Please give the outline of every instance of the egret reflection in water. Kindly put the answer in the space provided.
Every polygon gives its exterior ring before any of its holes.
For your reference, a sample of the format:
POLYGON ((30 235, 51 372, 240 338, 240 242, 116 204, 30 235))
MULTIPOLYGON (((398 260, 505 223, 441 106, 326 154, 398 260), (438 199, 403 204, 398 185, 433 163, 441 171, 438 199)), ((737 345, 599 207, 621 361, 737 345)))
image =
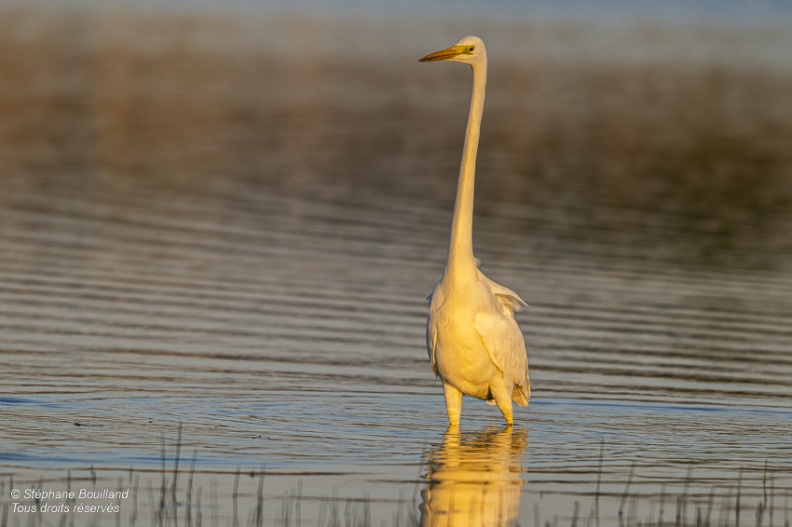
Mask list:
POLYGON ((528 433, 524 430, 516 430, 509 426, 502 430, 491 428, 479 433, 461 433, 458 427, 449 427, 444 435, 442 443, 429 451, 426 456, 428 485, 422 493, 421 516, 421 525, 425 527, 439 527, 448 526, 467 527, 510 526, 516 524, 524 481, 522 477, 524 470, 522 463, 523 455, 528 445, 528 433))

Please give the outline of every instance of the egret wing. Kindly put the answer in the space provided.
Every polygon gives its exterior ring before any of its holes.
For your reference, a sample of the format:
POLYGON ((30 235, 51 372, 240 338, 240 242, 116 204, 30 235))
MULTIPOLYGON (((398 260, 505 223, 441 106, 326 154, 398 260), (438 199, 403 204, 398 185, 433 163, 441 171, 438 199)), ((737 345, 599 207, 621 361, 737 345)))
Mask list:
POLYGON ((512 290, 495 282, 484 275, 483 273, 479 272, 479 276, 487 282, 492 292, 503 306, 505 314, 509 314, 513 316, 513 313, 521 311, 523 307, 528 305, 519 295, 512 290))
POLYGON ((479 312, 475 317, 475 327, 493 364, 504 374, 504 378, 519 385, 525 377, 527 370, 527 358, 524 338, 514 318, 510 316, 505 316, 501 313, 487 313, 479 312))
POLYGON ((523 405, 527 404, 530 393, 530 386, 528 378, 528 363, 524 337, 513 315, 513 310, 519 310, 525 303, 516 293, 488 279, 492 285, 492 289, 503 311, 478 312, 473 322, 491 361, 502 373, 505 380, 514 384, 523 397, 515 397, 515 401, 523 405))
POLYGON ((437 327, 430 315, 427 321, 427 334, 426 332, 427 348, 428 354, 431 362, 432 370, 436 377, 439 377, 438 373, 436 359, 436 353, 435 355, 437 340, 437 327))
POLYGON ((437 366, 436 357, 437 333, 438 333, 436 324, 433 315, 431 307, 432 301, 436 290, 428 295, 427 300, 430 305, 430 313, 427 319, 427 329, 426 333, 427 351, 431 362, 432 370, 436 377, 439 377, 437 366))

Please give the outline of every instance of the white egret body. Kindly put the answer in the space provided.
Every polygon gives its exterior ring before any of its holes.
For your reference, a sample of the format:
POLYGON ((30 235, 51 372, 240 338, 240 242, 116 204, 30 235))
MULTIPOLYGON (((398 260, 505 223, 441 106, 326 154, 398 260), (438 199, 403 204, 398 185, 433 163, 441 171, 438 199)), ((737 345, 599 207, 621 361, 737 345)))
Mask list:
POLYGON ((443 276, 431 295, 427 328, 427 347, 434 373, 442 380, 449 422, 453 427, 459 424, 463 393, 497 405, 509 426, 513 424, 512 401, 525 407, 530 397, 527 357, 524 338, 514 318, 514 311, 519 311, 525 303, 517 294, 487 278, 479 269, 472 248, 472 229, 474 194, 475 167, 486 86, 487 60, 484 42, 476 36, 468 36, 458 41, 454 46, 423 57, 420 62, 446 60, 469 64, 472 68, 473 88, 458 184, 447 262, 443 276))

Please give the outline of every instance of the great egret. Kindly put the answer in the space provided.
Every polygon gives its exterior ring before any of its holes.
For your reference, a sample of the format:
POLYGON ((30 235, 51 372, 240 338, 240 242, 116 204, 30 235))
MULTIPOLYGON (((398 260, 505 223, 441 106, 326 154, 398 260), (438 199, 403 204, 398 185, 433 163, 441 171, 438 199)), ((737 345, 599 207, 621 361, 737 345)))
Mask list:
POLYGON ((480 271, 472 250, 472 231, 475 167, 486 86, 487 60, 484 42, 476 36, 467 36, 454 45, 423 57, 420 62, 447 60, 471 65, 473 81, 472 95, 460 170, 447 262, 443 276, 429 298, 430 305, 427 326, 427 347, 433 371, 442 381, 449 422, 453 427, 459 424, 463 393, 497 405, 508 425, 513 425, 512 401, 527 407, 530 396, 530 385, 525 341, 514 317, 514 311, 519 311, 525 303, 515 292, 490 280, 480 271))

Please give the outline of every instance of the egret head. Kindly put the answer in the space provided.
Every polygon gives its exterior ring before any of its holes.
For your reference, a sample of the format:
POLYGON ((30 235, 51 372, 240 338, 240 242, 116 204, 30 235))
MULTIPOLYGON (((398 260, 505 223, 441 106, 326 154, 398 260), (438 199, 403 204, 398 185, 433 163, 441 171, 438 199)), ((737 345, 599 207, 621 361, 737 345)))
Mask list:
POLYGON ((473 36, 468 36, 461 39, 451 47, 432 53, 420 59, 420 62, 437 61, 445 60, 459 62, 474 65, 486 61, 486 52, 484 43, 479 37, 473 36))

